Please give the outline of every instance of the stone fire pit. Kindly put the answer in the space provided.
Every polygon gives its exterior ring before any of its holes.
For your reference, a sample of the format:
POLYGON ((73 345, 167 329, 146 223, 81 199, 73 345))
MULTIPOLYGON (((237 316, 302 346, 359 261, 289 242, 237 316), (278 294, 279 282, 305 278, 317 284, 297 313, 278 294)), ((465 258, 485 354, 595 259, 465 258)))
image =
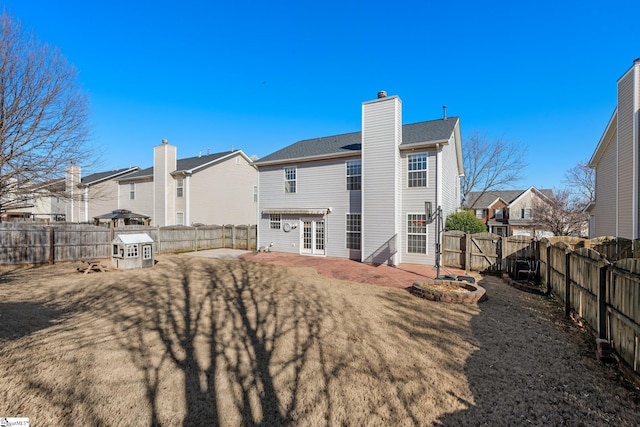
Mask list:
POLYGON ((467 304, 471 304, 476 303, 484 299, 486 295, 486 290, 482 287, 474 283, 470 283, 466 281, 447 280, 437 279, 429 279, 415 282, 409 290, 413 294, 419 297, 434 301, 467 304))

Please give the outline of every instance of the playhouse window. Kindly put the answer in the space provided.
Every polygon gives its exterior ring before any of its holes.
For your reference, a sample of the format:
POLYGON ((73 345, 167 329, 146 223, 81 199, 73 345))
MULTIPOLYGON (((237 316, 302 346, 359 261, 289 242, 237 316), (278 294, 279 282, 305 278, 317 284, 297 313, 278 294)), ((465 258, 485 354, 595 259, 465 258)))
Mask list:
POLYGON ((131 245, 126 245, 126 256, 129 257, 138 257, 138 246, 137 244, 133 244, 131 245))

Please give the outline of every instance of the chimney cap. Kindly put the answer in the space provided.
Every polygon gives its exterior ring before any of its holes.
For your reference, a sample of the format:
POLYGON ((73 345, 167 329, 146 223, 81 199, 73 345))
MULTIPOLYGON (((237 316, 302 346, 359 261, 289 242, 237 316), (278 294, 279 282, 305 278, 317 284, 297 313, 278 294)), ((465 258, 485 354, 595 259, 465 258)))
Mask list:
POLYGON ((168 140, 166 139, 162 139, 162 144, 168 144, 168 140))
POLYGON ((383 90, 382 91, 378 91, 377 96, 378 100, 379 99, 387 97, 387 92, 383 90))

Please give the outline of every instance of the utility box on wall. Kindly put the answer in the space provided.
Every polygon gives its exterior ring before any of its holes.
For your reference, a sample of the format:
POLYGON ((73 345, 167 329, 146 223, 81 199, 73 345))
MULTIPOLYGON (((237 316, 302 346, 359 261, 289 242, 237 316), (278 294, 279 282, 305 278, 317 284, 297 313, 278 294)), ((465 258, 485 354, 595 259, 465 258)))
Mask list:
POLYGON ((154 266, 153 240, 147 233, 140 233, 138 234, 119 234, 112 240, 112 265, 118 269, 132 269, 150 267, 154 266))

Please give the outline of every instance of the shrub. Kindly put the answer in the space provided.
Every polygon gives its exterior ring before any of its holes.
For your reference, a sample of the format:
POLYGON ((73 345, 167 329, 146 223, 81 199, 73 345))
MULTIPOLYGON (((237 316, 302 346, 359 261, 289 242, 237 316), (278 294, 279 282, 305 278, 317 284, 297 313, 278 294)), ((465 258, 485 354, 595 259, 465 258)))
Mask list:
POLYGON ((454 230, 459 230, 470 234, 488 231, 487 230, 486 225, 480 220, 470 211, 458 211, 460 212, 453 213, 447 216, 445 224, 445 228, 447 231, 454 230))

